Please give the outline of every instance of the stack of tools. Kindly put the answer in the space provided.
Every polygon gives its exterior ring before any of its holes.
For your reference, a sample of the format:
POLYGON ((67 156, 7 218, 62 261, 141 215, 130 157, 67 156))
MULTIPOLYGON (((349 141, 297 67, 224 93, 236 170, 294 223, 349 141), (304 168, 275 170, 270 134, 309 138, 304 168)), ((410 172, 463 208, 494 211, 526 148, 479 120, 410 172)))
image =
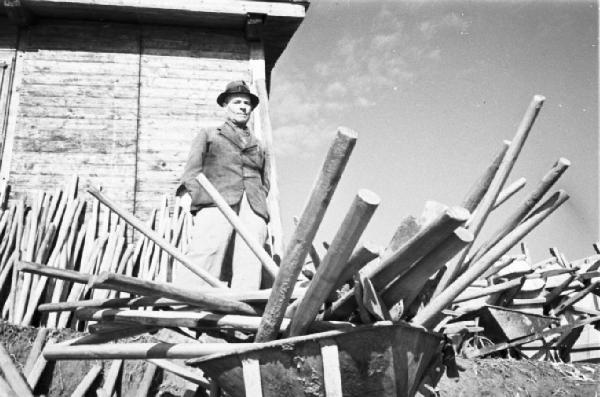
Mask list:
MULTIPOLYGON (((171 212, 165 204, 146 225, 94 188, 86 189, 96 200, 88 213, 72 188, 62 201, 65 215, 57 217, 42 203, 54 201, 41 195, 26 219, 23 202, 6 218, 16 220, 17 248, 3 267, 6 281, 14 268, 13 276, 6 310, 10 321, 28 324, 36 313, 49 326, 66 326, 76 320, 87 327, 89 336, 45 347, 44 359, 133 359, 156 360, 173 366, 172 359, 194 359, 187 364, 201 368, 213 382, 198 382, 216 395, 219 386, 231 395, 276 396, 280 387, 329 395, 364 395, 374 391, 411 396, 438 380, 452 350, 440 336, 447 333, 455 342, 487 332, 483 311, 495 307, 535 315, 520 309, 542 307, 542 319, 518 338, 563 344, 568 329, 598 322, 600 318, 588 312, 569 316, 569 325, 559 324, 554 318, 573 311, 573 306, 584 294, 597 292, 597 265, 579 261, 570 263, 556 250, 553 260, 523 268, 519 265, 531 262, 528 254, 508 256, 508 252, 569 198, 565 191, 547 192, 570 165, 568 160, 560 158, 511 215, 507 217, 487 241, 476 241, 490 213, 525 186, 522 178, 504 187, 545 99, 535 95, 512 141, 505 142, 458 207, 430 201, 420 218, 406 217, 384 249, 360 238, 381 200, 375 193, 360 189, 322 259, 312 243, 356 142, 356 132, 339 128, 279 265, 256 241, 202 173, 198 181, 259 259, 272 280, 272 288, 253 292, 232 290, 182 255, 191 217, 176 204, 171 212), (182 343, 118 343, 119 339, 169 328, 188 338, 182 343), (193 271, 210 286, 189 291, 170 283, 170 268, 183 265, 193 271), (373 377, 368 345, 381 352, 382 377, 373 377), (123 235, 126 224, 144 236, 130 244, 123 235), (105 222, 98 222, 100 205, 106 209, 105 222), (37 225, 43 223, 45 234, 37 236, 37 225)), ((516 346, 514 335, 505 336, 502 347, 493 342, 479 349, 478 340, 470 351, 472 355, 483 355, 516 346)), ((186 368, 175 366, 174 373, 186 368)))

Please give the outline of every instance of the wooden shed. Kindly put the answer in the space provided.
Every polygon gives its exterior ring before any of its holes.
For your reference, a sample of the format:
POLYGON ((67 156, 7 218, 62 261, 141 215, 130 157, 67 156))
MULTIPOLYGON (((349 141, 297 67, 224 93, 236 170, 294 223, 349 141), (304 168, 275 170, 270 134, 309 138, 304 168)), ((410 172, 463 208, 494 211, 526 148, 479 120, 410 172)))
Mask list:
POLYGON ((187 156, 190 141, 199 128, 220 124, 221 111, 214 99, 230 80, 242 79, 252 84, 264 101, 254 116, 254 130, 266 140, 270 140, 267 97, 270 73, 276 61, 303 19, 308 1, 185 0, 1 0, 0 6, 0 137, 1 148, 0 179, 12 187, 12 197, 39 189, 51 191, 75 173, 103 187, 108 195, 144 219, 148 210, 156 206, 162 195, 173 193, 187 156))

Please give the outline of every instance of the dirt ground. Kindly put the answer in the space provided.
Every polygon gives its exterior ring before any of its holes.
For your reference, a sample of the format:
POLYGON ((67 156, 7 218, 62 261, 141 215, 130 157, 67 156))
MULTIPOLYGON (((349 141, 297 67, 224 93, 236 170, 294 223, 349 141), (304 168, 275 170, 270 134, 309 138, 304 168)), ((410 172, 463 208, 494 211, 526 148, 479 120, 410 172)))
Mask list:
MULTIPOLYGON (((458 379, 450 379, 443 377, 437 386, 440 397, 459 396, 509 396, 514 397, 537 396, 542 397, 557 396, 600 396, 600 364, 575 364, 503 359, 491 359, 469 360, 458 358, 457 363, 463 368, 458 379)), ((111 361, 88 360, 90 361, 59 361, 48 366, 35 393, 53 397, 70 395, 84 376, 94 364, 101 363, 106 371, 111 361)), ((23 366, 37 332, 35 328, 14 326, 0 321, 0 341, 11 355, 19 367, 23 366)), ((146 363, 138 360, 129 360, 124 362, 124 370, 121 382, 121 397, 134 395, 144 373, 146 363)), ((193 392, 173 376, 161 373, 150 395, 163 396, 192 396, 193 392)), ((58 342, 76 337, 81 334, 68 330, 50 332, 49 338, 58 342)), ((155 341, 152 337, 145 336, 129 339, 138 342, 155 341)), ((101 386, 101 376, 93 389, 101 386)))
POLYGON ((514 397, 537 396, 541 397, 578 396, 600 396, 600 364, 575 364, 506 359, 489 359, 469 360, 458 358, 457 363, 465 370, 460 372, 460 379, 449 379, 444 376, 437 386, 440 396, 446 397, 471 396, 510 396, 514 397))
MULTIPOLYGON (((70 396, 82 379, 94 365, 101 364, 105 373, 110 366, 111 360, 62 360, 54 362, 49 362, 34 392, 35 395, 43 395, 50 397, 70 396)), ((0 341, 16 363, 18 368, 22 369, 37 333, 38 329, 30 327, 21 327, 0 321, 0 341)), ((196 388, 189 383, 176 376, 166 373, 159 368, 151 389, 151 396, 193 396, 196 388)), ((140 360, 125 360, 122 375, 119 380, 121 396, 134 396, 141 381, 147 364, 140 360)), ((84 334, 67 329, 65 330, 49 332, 48 341, 60 342, 64 340, 74 339, 84 334)), ((146 335, 138 337, 128 338, 127 341, 134 342, 159 342, 154 337, 146 335)), ((96 396, 95 390, 102 386, 103 377, 99 376, 87 395, 96 396)))

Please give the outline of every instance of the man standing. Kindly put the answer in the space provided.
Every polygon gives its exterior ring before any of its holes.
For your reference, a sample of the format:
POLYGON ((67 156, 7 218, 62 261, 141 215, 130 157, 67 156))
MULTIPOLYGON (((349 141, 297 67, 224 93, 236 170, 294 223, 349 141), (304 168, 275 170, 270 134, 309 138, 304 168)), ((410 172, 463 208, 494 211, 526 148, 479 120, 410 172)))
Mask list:
MULTIPOLYGON (((261 263, 238 235, 199 183, 196 178, 202 171, 240 218, 259 243, 265 243, 267 236, 267 224, 269 217, 266 200, 269 189, 269 183, 265 152, 261 144, 247 126, 251 113, 259 102, 258 97, 252 94, 244 81, 235 81, 228 84, 225 90, 217 98, 217 103, 225 109, 226 120, 220 127, 203 130, 194 138, 181 181, 176 194, 181 197, 184 208, 189 205, 194 221, 190 245, 187 254, 197 265, 202 267, 216 277, 226 281, 223 264, 228 247, 233 243, 233 253, 231 265, 231 288, 238 289, 255 290, 260 288, 261 278, 261 263)), ((173 283, 181 287, 196 288, 204 282, 186 268, 180 266, 173 269, 173 283)))

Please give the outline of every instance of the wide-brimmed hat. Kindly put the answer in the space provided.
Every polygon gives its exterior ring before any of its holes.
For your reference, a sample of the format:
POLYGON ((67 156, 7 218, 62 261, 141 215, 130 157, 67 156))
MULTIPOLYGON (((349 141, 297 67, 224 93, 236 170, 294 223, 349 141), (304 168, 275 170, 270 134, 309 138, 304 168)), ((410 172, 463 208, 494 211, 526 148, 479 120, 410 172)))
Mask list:
POLYGON ((235 94, 245 94, 249 96, 251 101, 251 105, 253 109, 257 106, 259 102, 259 98, 255 95, 251 93, 246 81, 235 81, 228 83, 224 92, 220 93, 216 100, 219 105, 223 107, 228 95, 235 94))

